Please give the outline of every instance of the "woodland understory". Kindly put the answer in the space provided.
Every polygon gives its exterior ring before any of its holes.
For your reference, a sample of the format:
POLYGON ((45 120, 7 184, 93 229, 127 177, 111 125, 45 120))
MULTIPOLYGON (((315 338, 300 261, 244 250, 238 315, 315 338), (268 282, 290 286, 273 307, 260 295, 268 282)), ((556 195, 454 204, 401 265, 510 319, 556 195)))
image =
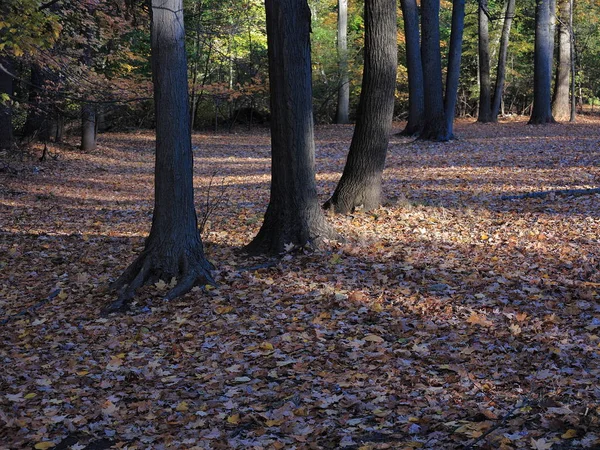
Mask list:
MULTIPOLYGON (((291 249, 280 258, 250 258, 239 251, 258 231, 269 197, 270 146, 268 129, 234 129, 234 134, 194 133, 196 201, 200 219, 209 213, 202 235, 218 287, 195 288, 190 294, 167 303, 161 299, 173 280, 164 280, 140 290, 129 312, 102 317, 101 310, 115 298, 107 287, 142 250, 152 215, 154 133, 100 134, 98 149, 84 154, 74 146, 52 147, 46 161, 38 161, 43 149, 34 146, 23 153, 23 160, 2 158, 0 175, 0 448, 73 449, 220 449, 380 449, 600 449, 600 194, 568 195, 549 191, 597 188, 600 184, 600 120, 587 116, 575 124, 528 126, 523 120, 485 125, 460 120, 455 129, 458 139, 447 143, 427 143, 393 135, 383 179, 387 205, 377 210, 327 218, 346 240, 326 242, 320 250, 291 249), (541 197, 504 198, 532 192, 550 192, 541 197)), ((353 127, 337 125, 316 127, 318 186, 322 202, 331 195, 342 170, 353 127)), ((405 124, 394 123, 394 132, 400 132, 405 124)))

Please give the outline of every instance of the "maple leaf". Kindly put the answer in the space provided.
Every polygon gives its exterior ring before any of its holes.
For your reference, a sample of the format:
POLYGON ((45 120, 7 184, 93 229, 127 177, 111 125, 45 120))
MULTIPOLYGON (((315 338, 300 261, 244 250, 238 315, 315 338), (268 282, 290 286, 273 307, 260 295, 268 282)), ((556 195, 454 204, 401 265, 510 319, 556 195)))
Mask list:
POLYGON ((549 442, 542 438, 536 440, 532 438, 531 437, 531 442, 530 440, 531 445, 534 450, 546 450, 550 449, 553 445, 553 442, 549 442))

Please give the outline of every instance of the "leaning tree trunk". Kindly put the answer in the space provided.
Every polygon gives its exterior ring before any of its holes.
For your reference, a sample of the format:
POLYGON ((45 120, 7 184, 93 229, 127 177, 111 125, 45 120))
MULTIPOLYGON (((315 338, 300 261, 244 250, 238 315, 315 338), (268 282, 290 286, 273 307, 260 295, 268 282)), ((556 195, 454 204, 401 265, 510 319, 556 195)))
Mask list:
POLYGON ((333 231, 327 223, 318 201, 315 176, 315 154, 313 122, 310 45, 310 32, 311 14, 306 0, 265 0, 268 48, 271 112, 272 174, 269 203, 260 232, 245 249, 252 254, 280 254, 289 245, 304 246, 319 243, 322 239, 334 237, 333 231))
POLYGON ((453 0, 452 21, 448 60, 448 65, 444 103, 446 126, 445 133, 449 140, 454 138, 453 128, 460 75, 460 66, 462 51, 462 44, 464 27, 465 7, 465 0, 453 0))
POLYGON ((424 127, 419 139, 438 141, 446 141, 450 138, 446 135, 446 121, 445 116, 441 66, 440 37, 439 18, 440 0, 421 0, 421 22, 422 36, 421 53, 423 66, 424 86, 425 119, 424 127))
POLYGON ((347 30, 348 8, 348 0, 338 0, 338 14, 337 37, 337 46, 338 60, 339 78, 338 97, 337 101, 336 120, 336 124, 345 124, 349 123, 349 94, 350 90, 349 85, 348 65, 347 44, 347 30))
POLYGON ((499 51, 498 62, 492 105, 491 117, 493 122, 497 122, 502 102, 506 72, 506 62, 507 58, 510 33, 512 22, 515 12, 515 0, 507 0, 499 51))
POLYGON ((478 17, 478 41, 479 73, 480 88, 479 99, 478 122, 484 123, 488 123, 492 121, 491 108, 491 92, 490 69, 489 40, 489 31, 488 4, 487 0, 479 0, 478 17))
POLYGON ((14 91, 13 85, 12 66, 10 59, 4 57, 0 57, 0 150, 7 149, 12 149, 14 145, 14 140, 12 120, 12 112, 11 103, 14 91))
POLYGON ((561 0, 559 4, 558 47, 558 60, 556 68, 556 74, 552 104, 552 113, 555 120, 562 121, 566 121, 570 119, 570 95, 571 49, 571 32, 569 24, 571 14, 570 9, 570 0, 561 0))
POLYGON ((419 12, 416 0, 401 0, 402 13, 403 17, 406 46, 406 63, 408 75, 409 101, 409 111, 407 124, 401 135, 416 136, 420 134, 424 125, 424 96, 423 69, 421 57, 419 25, 419 12))
POLYGON ((534 99, 533 106, 529 122, 531 124, 545 124, 554 122, 551 106, 551 79, 553 55, 553 49, 552 18, 554 14, 553 6, 553 0, 536 0, 536 19, 535 40, 534 63, 534 99))
POLYGON ((343 174, 331 199, 326 202, 324 207, 338 213, 346 213, 360 207, 364 210, 370 210, 380 206, 382 198, 381 183, 393 117, 397 64, 396 0, 365 0, 365 38, 363 79, 359 107, 358 118, 343 174))
POLYGON ((155 198, 152 226, 143 251, 111 287, 119 291, 119 298, 107 309, 111 311, 122 309, 142 285, 160 280, 168 282, 175 278, 178 283, 166 294, 165 299, 173 299, 186 293, 196 285, 214 283, 210 273, 211 265, 205 258, 197 224, 197 218, 194 205, 193 178, 193 161, 190 128, 183 12, 183 0, 152 0, 151 31, 152 67, 156 121, 155 198))

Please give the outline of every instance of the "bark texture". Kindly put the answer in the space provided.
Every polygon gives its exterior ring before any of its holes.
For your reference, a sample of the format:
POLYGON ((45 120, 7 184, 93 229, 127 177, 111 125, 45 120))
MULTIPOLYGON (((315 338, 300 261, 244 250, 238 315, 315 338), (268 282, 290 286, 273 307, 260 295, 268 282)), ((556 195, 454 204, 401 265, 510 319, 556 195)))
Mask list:
POLYGON ((479 80, 480 88, 479 97, 478 122, 484 123, 488 123, 492 121, 491 106, 491 87, 490 66, 489 43, 489 32, 488 5, 487 0, 479 0, 478 19, 478 50, 479 72, 479 80))
POLYGON ((409 136, 418 136, 422 131, 424 124, 424 96, 423 73, 420 45, 419 18, 419 12, 416 0, 401 0, 401 5, 403 17, 406 44, 406 64, 408 75, 409 101, 409 112, 407 125, 401 134, 409 136))
POLYGON ((440 0, 421 0, 421 22, 422 38, 421 51, 424 81, 424 94, 425 116, 424 127, 419 139, 438 141, 446 141, 450 139, 446 132, 446 120, 445 116, 440 53, 440 37, 439 20, 440 0))
POLYGON ((265 0, 266 14, 270 88, 272 159, 270 200, 260 231, 245 250, 252 254, 279 254, 290 244, 301 246, 318 244, 321 239, 335 236, 327 222, 318 202, 315 175, 314 133, 312 107, 312 92, 310 46, 310 11, 306 0, 265 0))
POLYGON ((133 296, 138 288, 149 282, 155 282, 160 279, 169 282, 175 277, 178 283, 166 294, 165 299, 172 299, 184 294, 199 284, 215 284, 210 274, 211 265, 204 256, 203 247, 198 231, 193 192, 193 168, 187 83, 187 66, 184 42, 183 0, 152 0, 151 38, 152 42, 152 66, 156 124, 155 197, 152 227, 143 252, 125 271, 112 287, 120 292, 118 300, 108 307, 109 311, 122 309, 133 296))
POLYGON ((446 126, 445 133, 449 140, 454 138, 453 128, 458 91, 462 50, 462 44, 464 27, 465 7, 465 0, 453 0, 452 21, 448 60, 448 65, 444 103, 446 126))
POLYGON ((337 37, 337 46, 339 73, 339 81, 336 117, 336 124, 345 124, 349 123, 349 95, 350 91, 348 69, 347 40, 348 0, 338 0, 338 14, 337 37))
POLYGON ((96 118, 96 111, 94 106, 88 103, 83 105, 81 111, 82 126, 81 135, 81 150, 88 152, 95 150, 96 146, 97 127, 96 118))
POLYGON ((497 70, 493 96, 491 118, 493 122, 497 122, 502 100, 506 74, 506 65, 510 33, 512 22, 515 12, 515 0, 507 0, 501 37, 499 50, 497 70))
POLYGON ((14 94, 13 87, 12 66, 10 58, 0 57, 0 141, 0 149, 12 149, 14 145, 14 139, 12 121, 12 109, 10 105, 10 100, 2 101, 3 94, 7 94, 11 100, 14 94))
POLYGON ((551 80, 553 57, 553 28, 554 4, 553 0, 536 0, 536 19, 535 40, 534 63, 534 99, 532 111, 529 122, 531 124, 545 124, 554 122, 551 106, 551 80))
POLYGON ((553 98, 552 103, 552 113, 555 120, 560 121, 566 121, 570 119, 570 83, 571 61, 571 31, 569 26, 571 13, 571 5, 570 0, 561 0, 558 5, 559 9, 558 40, 558 59, 556 67, 556 73, 553 98))
POLYGON ((364 67, 358 118, 343 174, 331 199, 326 202, 324 207, 338 213, 348 213, 357 208, 369 210, 379 207, 382 200, 381 183, 393 117, 397 62, 396 0, 365 0, 365 34, 364 67))

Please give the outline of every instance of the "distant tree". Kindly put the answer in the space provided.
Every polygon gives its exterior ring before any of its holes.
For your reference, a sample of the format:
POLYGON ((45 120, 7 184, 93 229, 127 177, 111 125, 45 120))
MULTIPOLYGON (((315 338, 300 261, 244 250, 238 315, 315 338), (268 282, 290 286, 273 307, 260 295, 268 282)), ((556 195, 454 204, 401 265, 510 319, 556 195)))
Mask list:
POLYGON ((406 64, 408 75, 409 103, 409 111, 407 124, 401 134, 409 136, 418 136, 422 131, 424 124, 424 96, 423 69, 421 57, 419 25, 419 12, 416 0, 401 0, 401 4, 404 26, 406 53, 406 64))
POLYGON ((534 72, 534 99, 532 111, 529 122, 531 124, 540 124, 553 123, 554 119, 552 115, 551 100, 551 83, 553 56, 554 28, 555 0, 536 0, 535 29, 534 72))
POLYGON ((334 237, 333 231, 326 221, 318 201, 315 176, 315 155, 312 104, 310 37, 311 14, 306 0, 265 0, 266 13, 271 104, 271 130, 272 152, 270 200, 261 229, 245 250, 252 254, 279 254, 289 245, 303 246, 309 244, 317 244, 321 239, 334 237))
POLYGON ((570 92, 571 54, 571 31, 570 27, 571 7, 571 0, 560 0, 558 6, 559 10, 558 31, 558 60, 556 66, 556 73, 552 103, 552 113, 555 120, 562 121, 570 120, 570 92))
POLYGON ((502 102, 506 72, 506 64, 508 52, 508 47, 511 27, 515 12, 515 0, 506 0, 505 7, 504 19, 498 55, 498 60, 492 105, 491 120, 497 122, 502 102))
POLYGON ((119 298, 108 307, 108 311, 118 310, 125 307, 138 288, 148 282, 177 280, 176 284, 166 295, 166 299, 173 299, 186 293, 196 285, 214 283, 210 273, 211 265, 205 258, 201 239, 199 234, 194 203, 193 178, 193 164, 187 82, 187 65, 184 41, 183 0, 151 0, 152 73, 153 77, 156 126, 155 198, 152 226, 143 251, 115 282, 112 286, 119 294, 119 298))
POLYGON ((46 142, 49 138, 50 126, 50 109, 49 98, 47 94, 46 86, 48 79, 48 70, 35 62, 31 64, 30 75, 28 86, 29 87, 27 117, 22 132, 22 139, 34 139, 46 142))
POLYGON ((365 0, 365 32, 364 67, 361 94, 358 109, 358 117, 344 171, 333 195, 324 205, 326 209, 331 209, 337 213, 347 213, 358 207, 368 211, 381 205, 381 180, 384 167, 393 117, 397 61, 396 0, 365 0))
POLYGON ((479 82, 480 88, 479 99, 478 122, 487 123, 492 121, 491 100, 490 54, 489 53, 489 13, 487 0, 479 0, 478 7, 478 52, 479 82))
POLYGON ((348 17, 348 0, 338 0, 337 46, 339 75, 339 82, 337 103, 336 116, 336 124, 345 124, 349 123, 349 95, 350 91, 348 69, 347 25, 348 17))
POLYGON ((12 119, 12 109, 11 104, 14 91, 13 90, 13 77, 11 74, 13 69, 11 59, 0 55, 0 149, 12 149, 14 142, 12 119))

